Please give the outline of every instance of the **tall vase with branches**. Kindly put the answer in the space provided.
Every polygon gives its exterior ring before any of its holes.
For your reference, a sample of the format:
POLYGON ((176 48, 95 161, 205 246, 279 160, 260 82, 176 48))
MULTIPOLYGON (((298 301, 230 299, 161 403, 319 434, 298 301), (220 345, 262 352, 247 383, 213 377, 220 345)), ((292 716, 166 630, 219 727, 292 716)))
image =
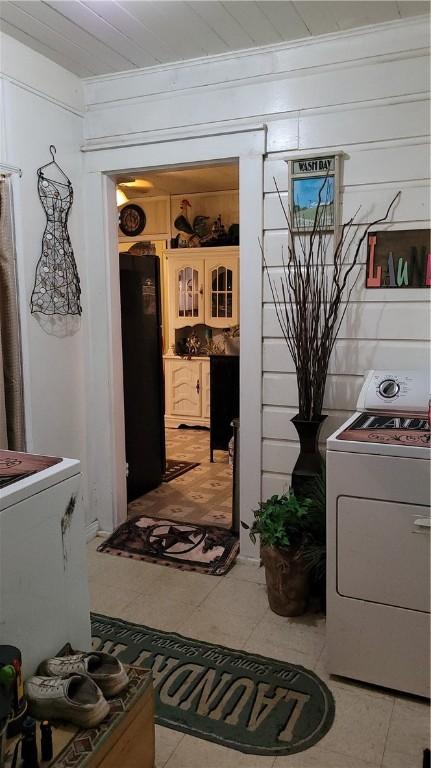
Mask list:
POLYGON ((262 250, 265 269, 275 307, 277 319, 295 367, 298 390, 298 413, 292 420, 298 432, 301 449, 292 477, 292 484, 296 494, 300 494, 304 484, 322 472, 321 458, 318 448, 318 438, 321 425, 326 417, 322 412, 329 362, 359 274, 358 261, 362 246, 371 228, 387 221, 401 193, 395 194, 384 215, 365 225, 361 225, 357 220, 359 210, 332 236, 330 232, 330 207, 326 198, 328 187, 325 177, 320 188, 312 228, 295 227, 296 212, 285 206, 275 178, 274 182, 286 224, 288 237, 287 258, 282 248, 283 271, 279 281, 273 280, 262 250))

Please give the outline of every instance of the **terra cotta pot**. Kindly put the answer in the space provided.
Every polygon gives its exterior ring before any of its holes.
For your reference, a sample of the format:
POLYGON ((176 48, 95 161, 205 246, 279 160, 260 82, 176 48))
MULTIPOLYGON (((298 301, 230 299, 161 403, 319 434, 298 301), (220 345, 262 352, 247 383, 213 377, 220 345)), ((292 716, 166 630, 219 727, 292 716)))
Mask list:
POLYGON ((272 611, 281 616, 297 616, 303 614, 306 610, 309 594, 310 585, 309 574, 301 557, 297 557, 297 550, 293 549, 282 550, 276 547, 261 546, 261 559, 264 566, 269 604, 272 611))

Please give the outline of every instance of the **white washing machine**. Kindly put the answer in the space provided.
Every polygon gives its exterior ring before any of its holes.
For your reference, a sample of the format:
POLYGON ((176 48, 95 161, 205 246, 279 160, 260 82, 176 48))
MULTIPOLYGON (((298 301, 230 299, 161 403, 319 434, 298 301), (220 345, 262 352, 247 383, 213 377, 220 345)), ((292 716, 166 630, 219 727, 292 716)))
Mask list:
POLYGON ((429 415, 430 389, 429 373, 422 371, 374 371, 367 375, 358 400, 358 411, 327 440, 327 633, 329 673, 344 676, 429 698, 430 690, 430 423, 429 415))
POLYGON ((80 499, 80 465, 79 461, 0 450, 0 642, 17 646, 22 652, 24 676, 33 674, 41 660, 56 654, 67 641, 77 648, 90 649, 89 599, 85 542, 85 529, 80 499))

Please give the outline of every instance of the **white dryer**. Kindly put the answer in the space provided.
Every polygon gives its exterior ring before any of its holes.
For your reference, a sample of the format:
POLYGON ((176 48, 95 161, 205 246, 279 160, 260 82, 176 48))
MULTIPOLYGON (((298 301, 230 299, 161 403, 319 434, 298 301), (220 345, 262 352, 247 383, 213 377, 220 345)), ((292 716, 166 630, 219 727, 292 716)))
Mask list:
POLYGON ((0 450, 0 642, 17 646, 22 652, 24 676, 32 675, 42 660, 55 654, 68 642, 78 649, 89 650, 91 646, 88 584, 83 513, 80 501, 80 461, 0 450))
POLYGON ((344 676, 406 692, 429 697, 430 689, 430 423, 429 415, 430 389, 429 373, 422 371, 374 371, 367 375, 358 400, 358 411, 327 440, 327 633, 329 673, 344 676))

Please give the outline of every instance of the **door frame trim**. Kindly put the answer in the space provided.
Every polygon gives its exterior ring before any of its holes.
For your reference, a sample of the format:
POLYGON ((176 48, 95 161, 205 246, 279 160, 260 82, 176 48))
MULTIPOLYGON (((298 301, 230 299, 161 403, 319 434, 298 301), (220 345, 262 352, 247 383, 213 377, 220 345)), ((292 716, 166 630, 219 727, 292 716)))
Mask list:
MULTIPOLYGON (((242 521, 251 522, 254 510, 261 499, 262 385, 262 259, 260 245, 263 233, 263 163, 266 150, 266 127, 262 126, 254 131, 247 130, 213 136, 190 137, 146 145, 90 151, 88 147, 84 157, 85 170, 84 181, 86 209, 92 214, 85 219, 85 235, 87 255, 88 333, 86 355, 87 386, 89 503, 102 531, 110 532, 126 518, 127 510, 125 473, 125 454, 121 344, 121 316, 119 282, 117 221, 114 176, 118 173, 132 173, 173 166, 177 167, 239 159, 241 240, 240 249, 240 316, 241 338, 240 382, 241 453, 240 458, 240 512, 242 521)), ((250 542, 247 532, 241 529, 241 556, 256 557, 256 549, 250 542)))

